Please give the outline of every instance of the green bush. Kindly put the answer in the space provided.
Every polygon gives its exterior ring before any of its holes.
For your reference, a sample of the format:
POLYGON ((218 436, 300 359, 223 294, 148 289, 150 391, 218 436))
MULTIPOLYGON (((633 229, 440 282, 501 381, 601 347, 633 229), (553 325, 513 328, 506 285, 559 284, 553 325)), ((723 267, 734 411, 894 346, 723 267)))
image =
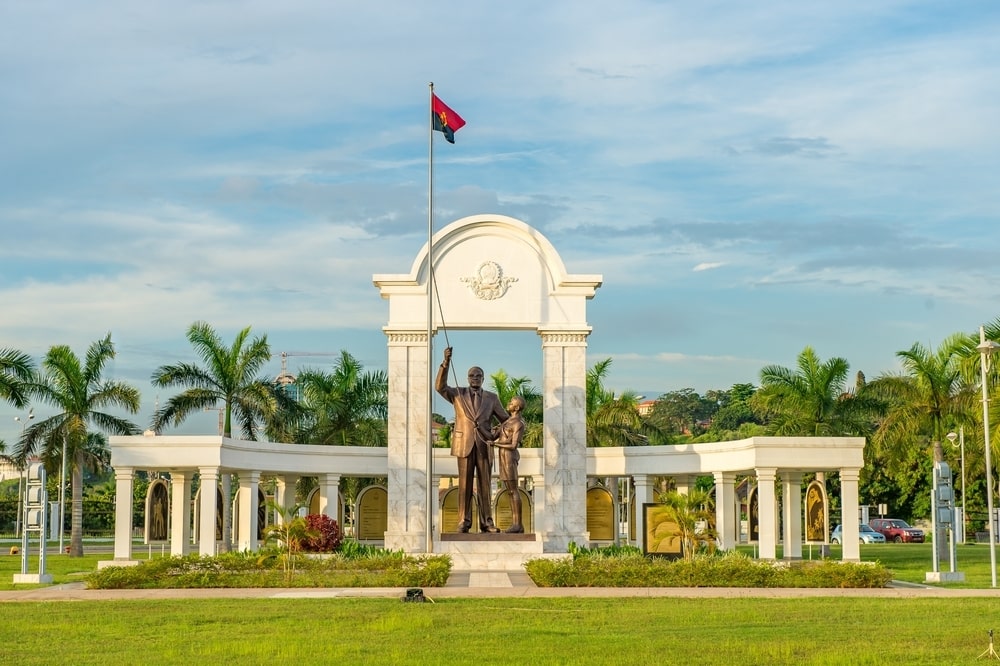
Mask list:
POLYGON ((738 587, 761 588, 794 587, 837 588, 884 588, 892 578, 891 572, 877 563, 847 563, 829 560, 789 564, 756 560, 733 551, 712 555, 701 555, 689 560, 674 560, 626 553, 622 556, 610 556, 602 552, 578 553, 576 558, 557 561, 543 559, 529 560, 524 567, 532 579, 539 587, 738 587))
POLYGON ((279 551, 270 550, 225 554, 214 557, 193 555, 153 559, 128 567, 107 567, 90 574, 85 581, 90 589, 135 589, 269 587, 440 587, 446 585, 451 569, 451 560, 448 556, 414 557, 393 551, 375 550, 366 554, 344 557, 338 554, 305 557, 298 561, 297 568, 291 575, 283 568, 279 551))

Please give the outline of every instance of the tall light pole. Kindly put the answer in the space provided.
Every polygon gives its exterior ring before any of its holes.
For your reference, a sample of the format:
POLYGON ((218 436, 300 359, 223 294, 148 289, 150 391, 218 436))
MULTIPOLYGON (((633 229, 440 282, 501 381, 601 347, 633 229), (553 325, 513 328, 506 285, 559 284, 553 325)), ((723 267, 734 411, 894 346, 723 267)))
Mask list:
MULTIPOLYGON (((22 526, 22 516, 24 509, 24 499, 23 494, 25 469, 22 464, 22 468, 18 470, 19 474, 18 481, 18 507, 16 519, 15 534, 16 539, 20 537, 22 526)), ((13 421, 21 423, 21 434, 23 439, 25 429, 28 421, 30 421, 34 418, 33 407, 27 415, 26 420, 22 420, 20 416, 15 416, 13 421)))
POLYGON ((962 506, 962 533, 963 541, 966 541, 966 528, 967 523, 966 504, 965 456, 964 453, 964 426, 960 426, 958 436, 953 432, 949 432, 946 437, 952 443, 953 447, 956 446, 956 438, 959 442, 960 454, 961 478, 962 506))
POLYGON ((66 467, 67 443, 65 434, 64 433, 62 445, 62 454, 60 478, 60 494, 59 505, 60 509, 59 522, 59 549, 58 551, 61 555, 64 551, 65 498, 66 482, 65 483, 66 471, 66 467))
POLYGON ((995 546, 996 540, 994 517, 993 492, 993 484, 991 460, 988 385, 987 381, 989 357, 996 349, 1000 348, 1000 344, 985 339, 984 327, 980 325, 980 334, 981 342, 977 347, 981 355, 981 368, 984 438, 984 449, 986 470, 989 546, 991 569, 991 583, 993 588, 997 588, 997 572, 995 546))

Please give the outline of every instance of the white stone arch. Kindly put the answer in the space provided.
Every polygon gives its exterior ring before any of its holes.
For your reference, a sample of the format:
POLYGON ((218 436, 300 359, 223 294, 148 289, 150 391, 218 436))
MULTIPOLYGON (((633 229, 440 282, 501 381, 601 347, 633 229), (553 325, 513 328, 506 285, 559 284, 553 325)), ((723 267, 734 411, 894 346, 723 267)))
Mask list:
MULTIPOLYGON (((547 552, 564 553, 570 541, 586 543, 586 436, 585 391, 587 338, 591 330, 586 319, 586 305, 603 281, 600 275, 568 273, 555 248, 540 232, 520 220, 500 215, 475 215, 452 222, 434 235, 431 249, 424 243, 407 274, 378 274, 372 278, 382 297, 389 300, 389 321, 383 329, 387 337, 389 388, 389 520, 385 546, 415 552, 425 551, 428 514, 426 466, 428 438, 426 413, 434 365, 428 368, 427 335, 430 263, 432 259, 435 291, 431 328, 435 334, 443 321, 449 329, 480 330, 535 330, 541 338, 544 412, 544 471, 536 486, 536 528, 547 552)), ((453 472, 435 469, 434 476, 453 472)))

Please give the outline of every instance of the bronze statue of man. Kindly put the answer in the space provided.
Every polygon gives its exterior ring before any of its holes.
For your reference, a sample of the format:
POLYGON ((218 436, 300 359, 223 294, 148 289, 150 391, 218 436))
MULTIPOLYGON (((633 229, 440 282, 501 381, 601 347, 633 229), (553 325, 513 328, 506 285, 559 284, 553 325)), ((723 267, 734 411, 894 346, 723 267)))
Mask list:
POLYGON ((468 387, 451 387, 446 383, 452 355, 452 347, 444 349, 444 357, 436 378, 435 389, 455 408, 455 422, 451 437, 451 454, 457 458, 459 481, 458 531, 465 533, 471 528, 471 506, 474 480, 478 491, 480 532, 499 533, 494 523, 490 504, 491 496, 490 485, 492 461, 490 444, 488 437, 495 421, 502 423, 509 418, 497 395, 482 388, 484 374, 481 368, 474 366, 468 370, 468 387))

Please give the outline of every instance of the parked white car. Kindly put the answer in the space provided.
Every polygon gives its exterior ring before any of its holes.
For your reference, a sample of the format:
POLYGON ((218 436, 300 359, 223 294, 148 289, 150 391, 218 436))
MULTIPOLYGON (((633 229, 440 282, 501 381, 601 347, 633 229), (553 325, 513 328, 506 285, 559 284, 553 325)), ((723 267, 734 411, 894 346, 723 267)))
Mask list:
MULTIPOLYGON (((881 534, 877 532, 868 525, 864 524, 859 524, 859 543, 863 544, 886 543, 885 537, 881 534)), ((831 543, 836 544, 841 544, 843 539, 842 534, 842 525, 837 525, 831 534, 831 543)))

